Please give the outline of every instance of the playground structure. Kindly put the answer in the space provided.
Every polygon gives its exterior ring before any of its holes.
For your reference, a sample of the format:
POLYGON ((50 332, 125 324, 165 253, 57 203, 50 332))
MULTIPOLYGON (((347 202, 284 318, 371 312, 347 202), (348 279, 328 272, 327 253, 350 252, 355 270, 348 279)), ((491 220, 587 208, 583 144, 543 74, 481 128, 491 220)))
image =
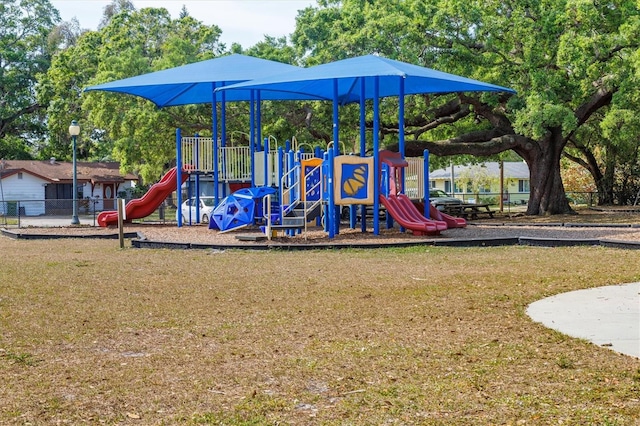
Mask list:
MULTIPOLYGON (((365 233, 367 212, 374 204, 374 185, 379 182, 379 202, 388 212, 386 226, 391 229, 394 221, 415 235, 437 235, 449 228, 466 226, 466 220, 447 215, 434 208, 425 198, 425 183, 428 179, 428 153, 422 158, 403 159, 400 154, 384 150, 379 152, 379 166, 375 167, 374 158, 351 155, 332 156, 334 150, 325 151, 317 147, 311 152, 303 152, 294 138, 278 148, 273 137, 265 138, 263 145, 218 147, 217 154, 213 155, 213 140, 209 137, 182 137, 178 129, 176 143, 178 166, 171 169, 139 199, 131 200, 125 207, 125 221, 146 217, 155 211, 170 194, 186 182, 189 198, 195 185, 194 197, 198 198, 198 180, 203 175, 215 175, 215 208, 208 228, 226 232, 257 224, 270 237, 282 230, 287 236, 307 231, 310 222, 323 226, 331 237, 339 232, 341 207, 349 206, 349 226, 355 229, 357 222, 357 208, 360 207, 361 228, 365 233), (411 184, 405 189, 403 181, 411 184), (373 173, 378 169, 379 179, 373 173)), ((104 211, 98 217, 99 226, 105 227, 117 224, 118 214, 114 211, 104 211)), ((182 214, 178 210, 178 226, 182 226, 182 214)), ((181 201, 181 191, 177 191, 179 205, 181 201)))
MULTIPOLYGON (((423 158, 403 159, 398 152, 380 151, 380 164, 375 168, 374 158, 351 155, 332 156, 333 150, 324 151, 316 147, 312 152, 293 151, 297 143, 288 141, 281 147, 274 147, 271 138, 265 138, 264 144, 251 147, 219 147, 216 155, 212 154, 213 139, 204 137, 182 137, 178 129, 176 144, 178 163, 188 176, 188 193, 192 185, 198 186, 199 176, 217 170, 214 186, 222 196, 216 199, 217 207, 208 228, 224 232, 252 225, 260 225, 269 238, 280 230, 291 236, 307 230, 307 225, 315 220, 316 225, 322 225, 331 237, 340 231, 340 207, 349 206, 351 229, 356 227, 356 208, 360 206, 362 232, 366 231, 366 210, 374 205, 374 187, 379 182, 379 201, 388 211, 387 227, 392 227, 394 219, 402 228, 412 231, 416 235, 437 235, 449 227, 466 227, 466 221, 443 214, 422 201, 425 196, 425 184, 428 180, 428 155, 423 158), (403 177, 413 184, 410 189, 413 200, 409 198, 403 185, 403 177), (248 186, 227 195, 232 184, 242 184, 248 186), (210 161, 217 157, 217 166, 210 161), (373 173, 378 169, 379 179, 373 173), (431 207, 424 212, 424 205, 431 207)), ((183 226, 179 216, 177 226, 183 226)))
MULTIPOLYGON (((422 174, 422 188, 411 188, 413 198, 423 197, 425 206, 422 215, 406 195, 405 185, 409 163, 404 160, 404 104, 406 95, 464 92, 497 92, 516 93, 511 89, 386 58, 376 55, 367 55, 301 69, 291 66, 239 55, 231 55, 210 60, 91 87, 84 90, 102 90, 133 94, 150 100, 160 106, 212 103, 212 137, 208 140, 194 136, 192 140, 182 138, 179 128, 176 132, 176 188, 181 188, 185 175, 195 178, 195 196, 199 196, 199 176, 211 173, 214 179, 213 196, 217 203, 226 198, 232 184, 241 184, 253 188, 277 188, 276 203, 271 202, 272 193, 262 197, 262 203, 252 196, 254 212, 249 213, 250 205, 232 198, 228 209, 221 208, 219 222, 235 229, 248 221, 264 221, 266 233, 270 236, 272 229, 285 229, 288 233, 299 232, 313 219, 324 226, 331 239, 340 230, 340 206, 349 206, 351 227, 355 226, 355 206, 361 205, 362 231, 366 230, 366 206, 373 206, 373 232, 378 235, 380 204, 388 208, 387 228, 392 226, 394 218, 402 227, 421 235, 434 235, 451 225, 464 226, 456 221, 430 220, 429 193, 423 189, 428 180, 428 154, 425 150, 423 173, 414 176, 417 183, 422 174), (274 153, 269 138, 261 145, 260 105, 263 100, 297 100, 332 101, 333 141, 324 153, 313 152, 317 162, 303 164, 302 154, 294 149, 274 153), (226 102, 249 102, 249 145, 241 152, 229 151, 225 145, 228 135, 225 118, 226 102), (399 159, 393 156, 380 157, 380 98, 398 97, 398 141, 399 159), (360 156, 340 155, 339 107, 351 103, 360 103, 360 156), (372 101, 373 124, 371 134, 374 157, 366 157, 366 103, 372 101), (262 212, 258 216, 256 205, 263 205, 262 212), (220 122, 218 126, 218 103, 220 122)), ((155 199, 144 202, 140 206, 141 211, 155 203, 155 199)), ((180 208, 177 215, 178 227, 183 226, 180 208)), ((181 204, 182 190, 177 190, 177 202, 181 204)))

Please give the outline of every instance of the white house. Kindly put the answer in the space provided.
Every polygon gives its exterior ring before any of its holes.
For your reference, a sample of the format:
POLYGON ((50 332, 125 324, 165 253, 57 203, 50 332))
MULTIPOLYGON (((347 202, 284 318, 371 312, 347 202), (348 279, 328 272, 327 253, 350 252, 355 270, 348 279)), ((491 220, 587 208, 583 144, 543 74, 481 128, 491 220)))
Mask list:
MULTIPOLYGON (((72 209, 73 191, 73 166, 71 162, 60 162, 53 159, 47 161, 31 160, 0 160, 0 214, 14 215, 18 213, 30 216, 49 214, 65 214, 72 209)), ((136 185, 138 178, 132 174, 121 175, 118 162, 77 162, 78 199, 81 207, 87 208, 89 200, 94 199, 96 210, 115 208, 114 200, 118 193, 136 185)))
MULTIPOLYGON (((455 165, 445 169, 433 170, 429 175, 429 186, 433 189, 440 189, 459 198, 470 200, 478 196, 488 198, 497 198, 500 193, 500 181, 501 171, 499 162, 488 162, 478 164, 461 166, 455 165), (452 192, 452 181, 454 190, 452 192)), ((504 201, 514 203, 526 203, 529 197, 529 190, 530 174, 527 164, 523 162, 503 162, 503 181, 504 201)))

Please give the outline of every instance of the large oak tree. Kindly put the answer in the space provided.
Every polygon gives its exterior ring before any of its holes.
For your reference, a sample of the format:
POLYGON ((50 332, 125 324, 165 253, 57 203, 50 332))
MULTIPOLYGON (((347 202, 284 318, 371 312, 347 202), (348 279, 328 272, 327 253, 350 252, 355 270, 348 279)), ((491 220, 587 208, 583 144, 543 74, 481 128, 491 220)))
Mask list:
MULTIPOLYGON (((300 55, 305 55, 309 63, 320 63, 356 55, 374 53, 514 88, 519 93, 512 97, 492 95, 460 94, 446 98, 418 97, 407 102, 407 155, 419 154, 426 148, 436 155, 470 154, 483 156, 513 150, 527 162, 531 175, 531 192, 527 214, 555 214, 571 212, 560 177, 560 160, 568 144, 581 144, 588 126, 605 126, 609 122, 621 122, 611 116, 628 107, 629 98, 638 98, 638 73, 631 60, 638 50, 640 27, 638 8, 633 0, 611 1, 560 0, 525 1, 517 0, 447 0, 427 2, 416 0, 395 1, 391 0, 323 0, 299 13, 293 41, 300 55)), ((398 127, 389 114, 382 130, 392 135, 398 127)))

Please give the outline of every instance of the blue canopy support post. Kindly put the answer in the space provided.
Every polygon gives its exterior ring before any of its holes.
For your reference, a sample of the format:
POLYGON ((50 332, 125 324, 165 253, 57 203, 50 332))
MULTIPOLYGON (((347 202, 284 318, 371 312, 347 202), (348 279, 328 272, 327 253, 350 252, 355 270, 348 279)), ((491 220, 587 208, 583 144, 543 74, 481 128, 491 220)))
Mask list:
MULTIPOLYGON (((221 131, 221 135, 220 146, 224 148, 226 145, 226 93, 222 91, 220 104, 221 108, 220 112, 220 116, 221 126, 220 124, 221 131)), ((225 166, 226 162, 225 156, 223 151, 223 158, 222 160, 223 164, 222 169, 223 177, 226 181, 227 175, 227 171, 225 166)), ((227 190, 226 185, 222 185, 222 196, 223 198, 227 196, 227 190)), ((226 82, 222 82, 222 86, 224 86, 226 82)))
POLYGON ((340 155, 339 144, 339 98, 338 83, 338 79, 334 78, 333 81, 333 130, 334 152, 334 156, 340 155))
POLYGON ((200 205, 199 201, 200 193, 200 189, 199 158, 199 134, 195 132, 194 148, 193 153, 194 151, 195 175, 195 188, 196 210, 196 223, 199 223, 200 213, 200 205))
MULTIPOLYGON (((334 157, 340 155, 339 124, 339 89, 338 79, 334 77, 333 82, 333 136, 334 144, 333 149, 334 153, 334 157)), ((331 195, 331 202, 333 206, 330 210, 330 213, 333 218, 332 222, 334 225, 334 234, 339 234, 340 216, 339 208, 336 208, 334 194, 332 190, 331 195)), ((332 159, 331 169, 332 179, 335 176, 333 172, 334 165, 332 159)))
POLYGON ((255 90, 251 90, 250 97, 250 155, 250 176, 251 187, 255 187, 255 161, 254 163, 255 150, 255 90))
MULTIPOLYGON (((261 134, 262 133, 261 128, 261 92, 258 90, 256 94, 256 140, 258 144, 259 144, 262 139, 261 134)), ((269 186, 267 181, 265 179, 265 186, 269 186)))
POLYGON ((430 198, 429 191, 430 187, 429 180, 429 152, 426 148, 423 153, 424 162, 423 167, 423 178, 424 200, 424 218, 430 218, 430 198))
POLYGON ((398 114, 399 126, 399 151, 403 160, 405 157, 405 131, 404 133, 405 125, 405 76, 400 76, 399 79, 398 102, 399 104, 398 114))
POLYGON ((331 239, 335 237, 336 233, 335 231, 336 227, 334 223, 336 219, 335 216, 335 211, 336 207, 335 202, 335 198, 333 180, 335 176, 334 167, 335 151, 332 149, 328 151, 328 170, 329 170, 327 178, 328 194, 328 213, 325 218, 327 222, 328 236, 331 239))
POLYGON ((359 117, 360 121, 360 156, 362 157, 366 156, 366 78, 360 78, 360 97, 359 99, 360 113, 359 117))
POLYGON ((220 201, 219 186, 219 161, 218 126, 217 101, 217 95, 215 90, 216 86, 216 82, 213 83, 212 110, 212 122, 213 164, 213 180, 214 186, 213 190, 214 200, 214 205, 217 207, 220 201))
POLYGON ((270 175, 268 165, 269 147, 269 143, 268 138, 265 138, 264 141, 264 186, 270 186, 270 182, 269 175, 270 175))
MULTIPOLYGON (((360 78, 360 98, 359 102, 360 106, 360 157, 366 157, 366 85, 365 78, 360 78)), ((361 232, 366 232, 366 205, 360 205, 361 228, 361 232)), ((355 228, 355 223, 356 219, 354 216, 351 220, 352 229, 355 228)))
POLYGON ((176 200, 178 208, 177 209, 177 226, 182 228, 182 211, 181 213, 182 195, 181 189, 182 181, 182 160, 181 137, 181 129, 177 127, 176 132, 176 174, 177 178, 176 187, 176 200))
MULTIPOLYGON (((405 76, 403 75, 399 77, 398 100, 398 106, 399 104, 398 112, 399 134, 399 138, 398 142, 399 146, 399 152, 403 160, 405 157, 405 136, 404 132, 405 128, 404 126, 405 114, 405 76)), ((405 168, 403 167, 398 170, 400 175, 398 177, 400 181, 403 193, 406 193, 406 189, 405 168)), ((387 222, 388 228, 393 227, 393 219, 391 215, 387 215, 387 222)), ((404 227, 400 227, 401 232, 405 231, 404 227)))
MULTIPOLYGON (((405 157, 405 77, 400 75, 399 82, 398 100, 399 106, 398 110, 399 136, 399 152, 403 160, 405 157)), ((402 184, 403 192, 405 189, 405 169, 401 167, 400 176, 402 184)))
POLYGON ((379 77, 375 75, 374 79, 373 110, 373 141, 374 171, 374 194, 373 217, 374 235, 380 235, 380 229, 379 220, 380 202, 379 198, 380 194, 380 167, 379 160, 380 158, 379 151, 379 92, 380 86, 379 77))

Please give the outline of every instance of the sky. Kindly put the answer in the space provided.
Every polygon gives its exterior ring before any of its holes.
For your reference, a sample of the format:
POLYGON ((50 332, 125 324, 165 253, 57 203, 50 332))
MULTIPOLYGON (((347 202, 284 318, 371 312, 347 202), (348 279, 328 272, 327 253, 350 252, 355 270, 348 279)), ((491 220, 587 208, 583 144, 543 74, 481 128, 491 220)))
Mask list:
MULTIPOLYGON (((207 25, 216 25, 222 29, 221 42, 230 47, 233 42, 241 44, 244 48, 248 48, 263 40, 265 35, 277 37, 290 35, 295 30, 295 19, 297 11, 311 5, 315 5, 315 1, 311 0, 131 0, 137 10, 147 7, 161 7, 167 9, 173 18, 177 19, 184 4, 191 16, 207 25)), ((51 4, 58 10, 63 21, 69 21, 74 17, 78 19, 81 28, 95 30, 103 15, 104 6, 111 4, 111 0, 50 0, 51 4)))

